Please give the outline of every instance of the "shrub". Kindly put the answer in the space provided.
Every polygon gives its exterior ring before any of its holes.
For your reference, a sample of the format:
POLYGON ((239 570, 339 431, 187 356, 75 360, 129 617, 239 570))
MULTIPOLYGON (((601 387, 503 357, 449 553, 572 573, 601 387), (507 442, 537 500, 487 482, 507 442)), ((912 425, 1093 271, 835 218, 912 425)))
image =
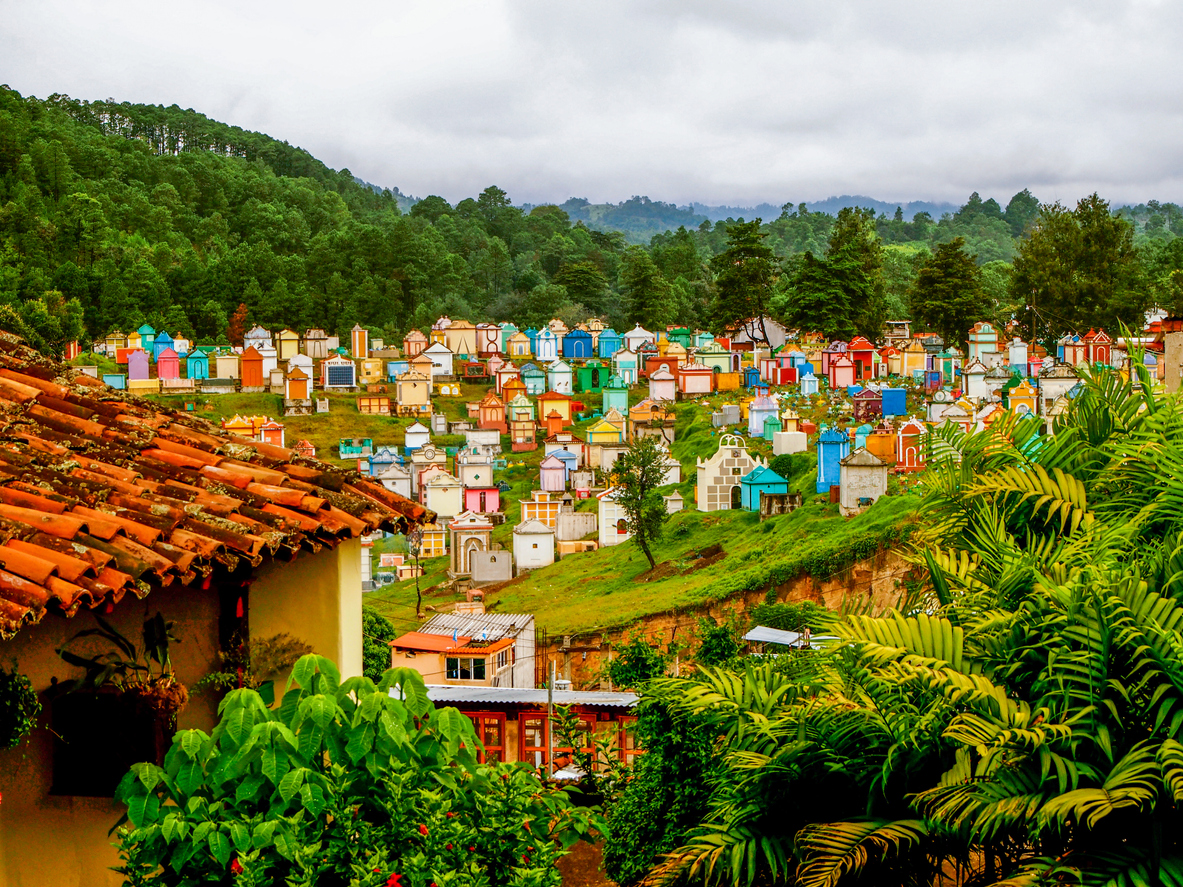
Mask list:
POLYGON ((593 814, 574 809, 565 791, 545 785, 527 764, 478 764, 479 741, 469 719, 452 708, 434 710, 420 675, 407 669, 388 670, 379 685, 364 676, 341 682, 334 664, 313 654, 297 662, 280 706, 271 710, 251 688, 231 691, 220 704, 220 722, 211 734, 189 729, 177 735, 162 767, 137 763, 122 781, 117 796, 127 804, 129 824, 118 829, 121 872, 132 887, 208 883, 264 884, 429 887, 551 887, 561 881, 553 863, 561 853, 555 838, 567 844, 590 831, 593 814))

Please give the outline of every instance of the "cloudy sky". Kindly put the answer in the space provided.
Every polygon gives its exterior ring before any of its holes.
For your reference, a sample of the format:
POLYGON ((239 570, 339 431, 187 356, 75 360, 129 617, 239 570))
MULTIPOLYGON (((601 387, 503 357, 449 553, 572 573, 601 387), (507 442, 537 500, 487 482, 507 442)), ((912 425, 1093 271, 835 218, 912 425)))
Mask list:
POLYGON ((561 201, 571 196, 615 202, 636 194, 678 203, 776 204, 858 193, 892 201, 916 199, 962 201, 974 189, 1003 201, 1025 186, 1042 199, 1072 201, 1094 190, 1119 203, 1151 199, 1183 201, 1183 4, 1175 0, 971 0, 769 0, 666 0, 594 3, 421 0, 309 2, 141 0, 0 0, 0 80, 23 93, 180 105, 302 146, 330 165, 419 197, 434 192, 454 201, 500 184, 516 203, 561 201))

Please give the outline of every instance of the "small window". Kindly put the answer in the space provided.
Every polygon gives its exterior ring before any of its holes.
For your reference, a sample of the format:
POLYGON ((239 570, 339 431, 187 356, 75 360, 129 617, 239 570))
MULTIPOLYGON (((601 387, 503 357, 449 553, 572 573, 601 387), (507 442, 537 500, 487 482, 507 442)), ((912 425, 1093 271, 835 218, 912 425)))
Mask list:
POLYGON ((741 468, 739 467, 734 467, 732 470, 732 474, 735 475, 740 475, 741 473, 741 468))
POLYGON ((537 543, 534 543, 532 546, 533 549, 538 549, 538 547, 539 547, 537 543))

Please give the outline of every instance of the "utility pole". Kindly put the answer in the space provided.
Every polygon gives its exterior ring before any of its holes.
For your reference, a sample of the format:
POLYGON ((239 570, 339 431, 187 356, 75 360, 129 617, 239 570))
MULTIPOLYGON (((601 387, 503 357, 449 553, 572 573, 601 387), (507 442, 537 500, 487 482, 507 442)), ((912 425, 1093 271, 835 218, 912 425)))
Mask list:
POLYGON ((549 663, 549 672, 547 688, 548 692, 547 699, 547 735, 546 748, 548 777, 553 776, 554 770, 553 737, 553 719, 554 715, 553 696, 555 677, 555 664, 552 659, 549 663))

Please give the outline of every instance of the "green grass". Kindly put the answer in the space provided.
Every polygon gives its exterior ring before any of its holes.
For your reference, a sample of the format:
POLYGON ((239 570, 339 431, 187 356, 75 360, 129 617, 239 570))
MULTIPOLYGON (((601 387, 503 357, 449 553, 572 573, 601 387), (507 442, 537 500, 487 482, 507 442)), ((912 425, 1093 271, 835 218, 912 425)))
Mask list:
MULTIPOLYGON (((748 591, 763 590, 806 573, 822 580, 910 533, 920 498, 893 479, 889 495, 859 517, 845 519, 813 492, 816 458, 812 450, 796 457, 789 488, 805 494, 806 505, 793 513, 760 523, 757 515, 736 510, 706 514, 694 511, 695 462, 716 452, 719 435, 730 429, 713 429, 709 415, 723 403, 737 403, 743 392, 726 392, 701 401, 679 402, 673 455, 682 463, 683 481, 674 486, 684 497, 686 510, 673 516, 655 553, 660 569, 648 576, 648 563, 634 542, 574 556, 515 580, 490 596, 490 604, 505 612, 534 612, 540 628, 552 634, 577 634, 626 626, 648 616, 724 600, 748 591), (724 555, 708 566, 695 569, 698 552, 718 543, 724 555)), ((153 399, 176 408, 196 398, 198 414, 217 423, 236 414, 265 414, 284 421, 288 446, 307 438, 317 447, 317 457, 333 464, 353 466, 354 460, 337 460, 336 445, 342 437, 371 437, 376 445, 404 445, 404 428, 415 420, 359 414, 354 394, 329 394, 330 413, 282 419, 282 397, 268 394, 205 396, 159 396, 153 399)), ((537 487, 543 449, 513 454, 503 437, 509 468, 496 476, 511 486, 501 497, 506 520, 492 532, 492 541, 512 549, 512 529, 520 520, 520 505, 537 487)), ((367 594, 365 603, 391 620, 399 631, 413 630, 420 622, 415 613, 415 582, 406 580, 367 594)), ((458 598, 446 584, 447 557, 424 561, 425 575, 420 579, 426 613, 449 610, 458 598)), ((488 386, 464 383, 460 398, 435 398, 432 406, 454 420, 466 417, 466 403, 479 400, 488 386)), ((826 406, 801 402, 793 405, 804 418, 826 422, 826 406)), ((404 539, 394 537, 376 541, 373 562, 382 551, 405 551, 404 539)), ((771 445, 759 438, 747 439, 752 454, 771 460, 771 445)), ((599 410, 600 395, 589 394, 582 397, 589 409, 599 410)), ((441 446, 461 445, 463 437, 434 437, 441 446)), ((576 502, 578 509, 596 510, 595 498, 576 502)), ((634 404, 648 392, 640 385, 629 395, 634 404)), ((593 421, 589 419, 574 426, 578 433, 593 421)))

